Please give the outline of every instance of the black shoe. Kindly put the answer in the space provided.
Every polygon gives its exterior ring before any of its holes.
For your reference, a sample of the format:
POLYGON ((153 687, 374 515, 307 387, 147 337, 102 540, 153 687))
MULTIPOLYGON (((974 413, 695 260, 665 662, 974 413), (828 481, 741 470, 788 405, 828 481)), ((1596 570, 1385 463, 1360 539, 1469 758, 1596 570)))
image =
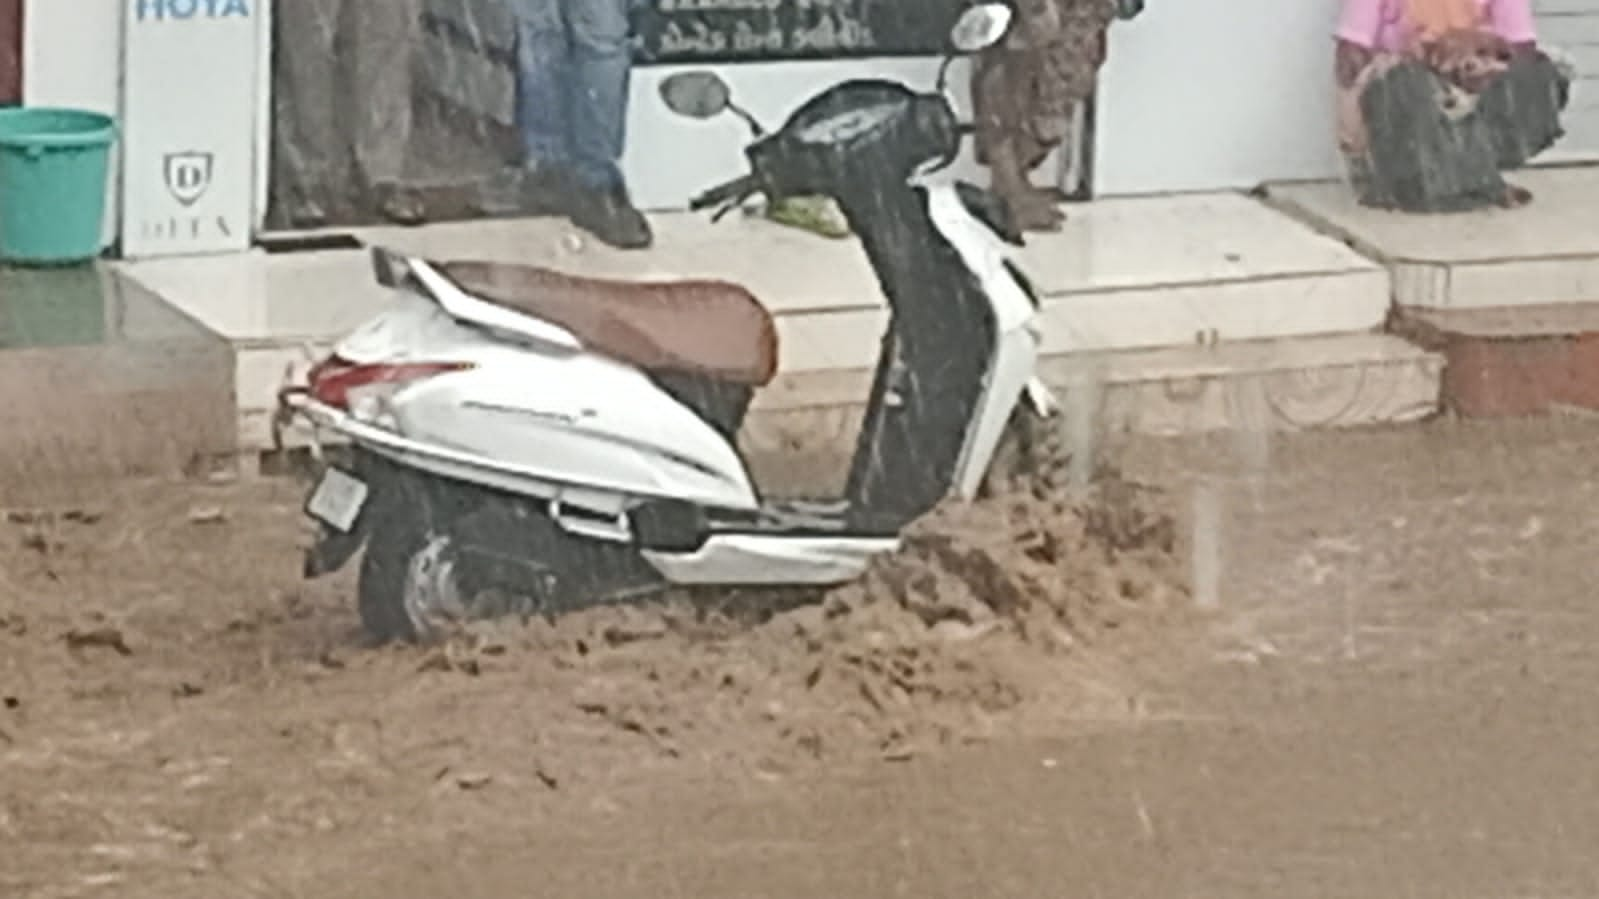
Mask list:
POLYGON ((404 187, 385 185, 375 190, 376 211, 381 217, 395 224, 410 227, 418 226, 425 223, 428 217, 425 202, 416 191, 404 187))
POLYGON ((312 199, 298 198, 289 205, 282 217, 289 228, 295 230, 314 230, 327 226, 329 219, 328 212, 321 204, 312 199))
POLYGON ((652 231, 645 216, 634 207, 624 188, 620 186, 607 189, 573 186, 567 204, 567 214, 574 225, 589 232, 604 243, 619 249, 640 249, 649 247, 653 241, 652 231))

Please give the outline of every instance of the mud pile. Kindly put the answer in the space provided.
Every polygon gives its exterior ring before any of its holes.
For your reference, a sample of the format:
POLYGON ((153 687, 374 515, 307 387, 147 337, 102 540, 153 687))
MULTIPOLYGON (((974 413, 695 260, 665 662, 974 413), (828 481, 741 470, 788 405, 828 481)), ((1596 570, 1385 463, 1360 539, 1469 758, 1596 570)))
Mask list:
POLYGON ((877 753, 894 759, 939 745, 981 738, 1002 721, 1008 729, 1075 714, 1125 713, 1127 696, 1094 674, 1096 653, 1079 652, 1109 634, 1186 609, 1172 518, 1155 492, 1110 476, 1078 500, 1014 495, 942 508, 907 532, 901 551, 876 563, 864 580, 822 595, 723 592, 714 597, 681 595, 651 605, 587 610, 554 620, 477 628, 435 650, 424 668, 473 673, 504 655, 549 668, 539 681, 554 691, 570 689, 571 706, 591 722, 606 723, 672 757, 687 752, 769 758, 877 753))
POLYGON ((361 648, 352 604, 353 575, 304 583, 292 563, 302 515, 294 485, 131 489, 100 518, 0 525, 0 711, 0 748, 49 760, 54 742, 106 733, 107 765, 154 771, 159 759, 197 754, 234 758, 241 788, 290 797, 281 758, 383 758, 393 765, 361 768, 374 783, 493 782, 586 797, 685 761, 778 776, 821 761, 906 757, 995 734, 1056 733, 1073 718, 1126 719, 1139 682, 1121 661, 1157 651, 1182 628, 1154 627, 1188 609, 1166 497, 1108 476, 1079 501, 1014 495, 941 509, 906 533, 901 551, 882 559, 858 582, 822 595, 755 591, 673 596, 650 604, 592 609, 555 619, 477 625, 439 647, 361 648), (127 756, 119 733, 158 727, 138 754, 127 756))

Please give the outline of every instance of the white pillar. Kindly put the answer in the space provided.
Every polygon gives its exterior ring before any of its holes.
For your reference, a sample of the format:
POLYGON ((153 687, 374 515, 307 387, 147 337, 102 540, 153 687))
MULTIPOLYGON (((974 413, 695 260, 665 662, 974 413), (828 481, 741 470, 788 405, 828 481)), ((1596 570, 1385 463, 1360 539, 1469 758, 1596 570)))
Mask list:
POLYGON ((123 185, 121 238, 124 257, 140 257, 242 251, 250 247, 255 220, 260 71, 267 59, 260 51, 265 0, 122 0, 124 45, 122 104, 123 185))

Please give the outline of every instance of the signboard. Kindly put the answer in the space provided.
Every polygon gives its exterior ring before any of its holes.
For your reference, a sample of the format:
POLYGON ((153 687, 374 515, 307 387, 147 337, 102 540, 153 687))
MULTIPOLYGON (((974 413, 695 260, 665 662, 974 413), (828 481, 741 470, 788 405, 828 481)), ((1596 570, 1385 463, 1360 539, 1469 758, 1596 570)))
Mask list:
POLYGON ((121 230, 123 256, 134 257, 237 251, 250 247, 254 190, 258 76, 258 6, 268 0, 123 0, 125 61, 122 100, 123 194, 121 230))
POLYGON ((641 6, 634 14, 635 58, 641 63, 702 63, 903 56, 939 56, 946 50, 950 27, 968 3, 964 0, 640 0, 641 6))
MULTIPOLYGON (((640 64, 751 62, 879 57, 940 56, 945 50, 948 30, 969 0, 634 0, 630 17, 634 61, 640 64)), ((514 68, 514 26, 511 12, 497 0, 425 0, 421 19, 426 32, 467 54, 475 54, 507 70, 514 68)))
MULTIPOLYGON (((703 63, 917 56, 941 56, 947 51, 949 29, 973 0, 633 0, 634 58, 641 63, 703 63)), ((1145 8, 1145 0, 1115 0, 1117 16, 1127 21, 1138 16, 1145 8)))

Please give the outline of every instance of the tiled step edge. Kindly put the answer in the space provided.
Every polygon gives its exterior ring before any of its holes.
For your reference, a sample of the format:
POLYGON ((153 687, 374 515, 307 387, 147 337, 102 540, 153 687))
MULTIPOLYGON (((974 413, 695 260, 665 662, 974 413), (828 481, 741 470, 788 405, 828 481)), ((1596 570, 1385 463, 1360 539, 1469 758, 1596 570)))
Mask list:
POLYGON ((1446 358, 1442 395, 1444 406, 1465 417, 1504 417, 1536 415, 1570 408, 1599 410, 1599 302, 1451 310, 1405 310, 1396 320, 1396 329, 1446 358))
MULTIPOLYGON (((1291 431, 1405 423, 1426 419, 1439 411, 1444 358, 1391 335, 1360 334, 1277 341, 1255 341, 1213 346, 1047 357, 1040 369, 1044 380, 1058 391, 1088 385, 1096 397, 1102 431, 1170 436, 1236 429, 1291 431)), ((788 384, 784 393, 752 412, 741 441, 759 482, 770 491, 835 489, 843 478, 863 408, 868 372, 825 372, 788 384)))
MULTIPOLYGON (((1097 393, 1101 427, 1107 431, 1173 435, 1242 428, 1288 431, 1417 421, 1438 411, 1443 357, 1391 335, 1360 334, 1276 341, 1253 341, 1211 346, 1046 357, 1040 368, 1044 380, 1059 391, 1087 384, 1097 393)), ((868 370, 854 369, 781 376, 754 405, 740 440, 759 481, 769 489, 829 490, 842 479, 858 428, 870 379, 868 370)), ((240 423, 241 446, 270 449, 269 409, 242 409, 240 423)))

